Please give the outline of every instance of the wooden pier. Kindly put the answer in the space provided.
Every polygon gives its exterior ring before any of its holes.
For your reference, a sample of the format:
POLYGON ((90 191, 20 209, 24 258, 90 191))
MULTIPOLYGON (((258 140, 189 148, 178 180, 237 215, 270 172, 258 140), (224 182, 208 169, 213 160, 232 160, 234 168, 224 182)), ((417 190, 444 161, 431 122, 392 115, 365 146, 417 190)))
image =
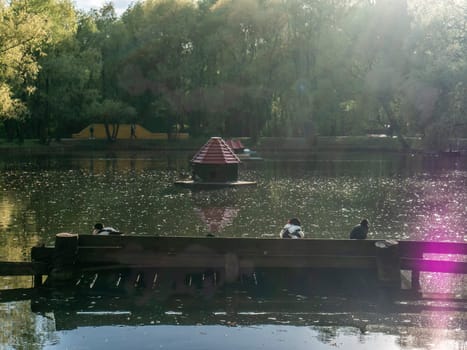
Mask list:
MULTIPOLYGON (((401 271, 411 271, 411 288, 415 289, 419 288, 419 274, 423 271, 462 274, 467 274, 467 243, 415 241, 347 240, 307 239, 295 240, 273 239, 190 237, 126 236, 108 236, 80 235, 63 233, 56 235, 55 247, 32 247, 30 262, 0 262, 0 275, 34 275, 34 286, 41 286, 46 275, 48 284, 68 282, 76 284, 84 273, 97 275, 103 271, 114 271, 117 277, 120 270, 144 271, 136 275, 133 284, 152 286, 167 271, 185 272, 184 276, 203 276, 209 274, 216 284, 226 285, 235 283, 244 278, 254 279, 256 275, 281 270, 287 276, 296 272, 323 271, 332 278, 339 278, 338 271, 358 271, 374 277, 382 285, 397 289, 401 287, 401 271)), ((187 277, 184 283, 191 284, 191 279, 187 277)))

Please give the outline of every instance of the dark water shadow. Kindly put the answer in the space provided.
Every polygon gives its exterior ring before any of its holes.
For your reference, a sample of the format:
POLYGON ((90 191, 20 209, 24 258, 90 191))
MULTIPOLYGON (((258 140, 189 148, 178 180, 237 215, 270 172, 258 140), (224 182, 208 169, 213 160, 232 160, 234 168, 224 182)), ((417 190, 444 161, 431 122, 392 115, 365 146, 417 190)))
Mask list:
POLYGON ((388 333, 397 335, 400 327, 411 325, 417 327, 429 326, 436 318, 449 314, 449 322, 443 325, 447 329, 467 330, 465 314, 467 310, 467 300, 447 295, 426 295, 412 290, 389 289, 380 285, 370 273, 359 271, 334 272, 324 271, 257 270, 242 275, 238 282, 227 285, 214 270, 198 271, 167 269, 163 270, 122 270, 83 274, 73 283, 37 289, 25 289, 0 292, 0 302, 31 300, 31 309, 35 314, 46 315, 53 313, 57 330, 68 330, 86 326, 137 326, 158 324, 165 325, 219 325, 242 326, 277 324, 347 327, 357 327, 363 334, 369 325, 378 327, 388 333))

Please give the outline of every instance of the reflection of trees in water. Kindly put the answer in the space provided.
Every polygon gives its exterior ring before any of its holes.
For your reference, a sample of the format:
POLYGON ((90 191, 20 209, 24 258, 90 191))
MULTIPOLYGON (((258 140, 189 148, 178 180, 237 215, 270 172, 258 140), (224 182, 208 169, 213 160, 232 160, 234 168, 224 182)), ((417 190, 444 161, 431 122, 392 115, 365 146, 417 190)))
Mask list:
POLYGON ((112 288, 102 289, 101 276, 92 291, 87 283, 77 286, 72 290, 63 289, 53 292, 50 299, 42 297, 32 300, 32 310, 38 314, 34 315, 27 309, 29 302, 23 302, 23 308, 18 309, 18 317, 7 325, 12 326, 10 334, 17 331, 12 329, 19 322, 26 322, 24 329, 32 329, 29 333, 18 332, 12 336, 4 336, 12 344, 16 336, 25 338, 13 344, 25 343, 38 344, 50 343, 58 344, 53 321, 43 319, 40 315, 50 315, 56 322, 57 331, 73 330, 79 334, 87 334, 81 328, 109 326, 124 327, 135 327, 176 325, 182 334, 185 326, 242 326, 259 328, 263 327, 268 331, 274 326, 278 326, 281 332, 285 326, 304 327, 313 330, 312 336, 322 343, 339 347, 352 344, 385 344, 389 341, 394 342, 401 348, 412 348, 461 349, 466 340, 463 307, 458 305, 459 311, 451 310, 447 300, 439 301, 440 309, 436 310, 434 301, 392 298, 389 294, 379 298, 378 290, 368 288, 361 297, 336 290, 314 296, 302 293, 298 295, 286 290, 280 290, 278 295, 263 296, 252 284, 251 289, 243 290, 229 289, 230 292, 215 290, 208 294, 201 293, 204 287, 184 284, 185 288, 192 290, 192 294, 182 295, 165 276, 160 282, 167 286, 156 291, 149 286, 135 288, 132 283, 122 283, 127 293, 112 288), (167 288, 171 289, 173 294, 162 293, 167 288))
POLYGON ((434 177, 430 176, 423 176, 414 180, 412 184, 418 200, 417 201, 419 212, 412 212, 414 219, 412 222, 411 228, 420 239, 429 240, 454 240, 458 237, 462 237, 467 232, 465 220, 467 216, 467 208, 464 203, 467 203, 467 194, 465 190, 467 187, 467 173, 457 172, 451 174, 434 177))
MULTIPOLYGON (((60 171, 24 172, 17 178, 11 179, 8 188, 15 200, 12 206, 17 206, 20 202, 24 207, 23 212, 28 213, 28 218, 18 212, 18 208, 14 208, 15 217, 14 221, 24 226, 26 219, 31 220, 33 225, 28 225, 25 230, 29 233, 39 233, 51 242, 55 233, 64 232, 89 233, 95 222, 101 221, 119 228, 127 233, 131 232, 153 234, 179 231, 190 232, 186 229, 177 229, 182 224, 188 225, 172 212, 173 207, 166 203, 175 200, 174 206, 180 209, 187 206, 185 198, 186 193, 176 192, 172 185, 171 179, 176 177, 176 171, 146 171, 135 174, 131 172, 108 172, 101 174, 92 174, 79 170, 60 171)), ((18 226, 15 231, 22 229, 18 226)))
POLYGON ((335 344, 335 341, 337 337, 337 333, 338 329, 335 327, 318 327, 314 329, 319 332, 318 339, 320 341, 323 343, 328 343, 335 344))
MULTIPOLYGON (((443 328, 429 327, 408 327, 400 331, 400 333, 397 338, 397 344, 403 349, 459 349, 463 350, 467 341, 467 336, 465 330, 455 330, 443 328)), ((437 315, 433 315, 433 317, 438 317, 437 315)))
MULTIPOLYGON (((0 204, 0 260, 7 261, 29 261, 30 247, 38 244, 39 238, 36 234, 30 234, 36 231, 36 219, 35 212, 27 209, 28 202, 10 193, 6 193, 2 198, 0 204)), ((23 286, 29 287, 31 283, 31 278, 14 278, 0 277, 0 285, 6 284, 11 288, 17 288, 23 286)))
POLYGON ((332 168, 332 161, 322 159, 310 164, 299 162, 270 162, 243 170, 244 176, 259 181, 256 188, 225 189, 206 191, 193 191, 175 188, 172 182, 179 178, 179 170, 168 170, 164 157, 161 166, 156 159, 114 158, 107 159, 92 158, 93 162, 102 162, 104 168, 88 167, 89 158, 49 162, 45 170, 32 168, 10 170, 2 176, 4 187, 4 198, 8 198, 8 215, 4 214, 4 223, 10 222, 13 233, 36 234, 51 243, 55 233, 64 231, 88 234, 97 220, 116 227, 126 233, 173 235, 205 235, 207 231, 193 208, 239 208, 236 219, 223 227, 223 235, 256 237, 276 235, 291 216, 300 217, 307 237, 324 238, 347 238, 350 229, 365 216, 370 220, 370 238, 423 239, 462 239, 467 217, 464 204, 467 200, 467 180, 463 172, 446 172, 441 174, 401 176, 398 167, 402 162, 384 158, 380 161, 363 162, 359 160, 337 161, 341 175, 327 175, 328 170, 321 172, 321 168, 332 168), (82 167, 76 165, 75 161, 86 163, 82 167), (344 174, 347 164, 350 168, 344 174))
MULTIPOLYGON (((462 241, 466 228, 467 178, 465 171, 451 171, 447 168, 441 172, 402 175, 398 164, 378 163, 367 172, 362 163, 354 163, 346 170, 346 162, 336 165, 324 165, 326 172, 320 173, 320 165, 308 168, 298 162, 292 166, 275 164, 278 169, 286 167, 286 173, 265 171, 261 168, 247 171, 248 177, 259 181, 256 189, 228 189, 198 192, 173 188, 172 181, 179 178, 178 170, 169 170, 155 161, 139 162, 130 159, 119 162, 103 160, 104 167, 88 167, 89 163, 83 166, 68 161, 42 162, 40 166, 17 167, 4 172, 0 176, 4 188, 0 207, 0 260, 26 260, 30 249, 40 238, 52 243, 55 233, 62 231, 89 233, 97 219, 113 225, 127 233, 175 235, 203 235, 206 231, 194 209, 220 208, 223 212, 228 208, 238 210, 228 215, 227 224, 222 226, 224 236, 239 236, 246 233, 250 238, 272 233, 275 237, 290 215, 301 217, 307 237, 346 238, 350 228, 364 216, 370 218, 372 238, 448 239, 462 241), (342 175, 329 175, 334 171, 342 175)), ((396 332, 401 347, 426 347, 430 344, 450 344, 454 349, 466 343, 462 313, 434 313, 424 315, 423 323, 404 315, 410 322, 386 327, 369 324, 368 332, 396 332)), ((29 313, 29 302, 0 303, 0 317, 2 324, 1 344, 15 344, 16 348, 41 348, 45 341, 54 342, 53 321, 29 313)), ((316 327, 323 342, 332 343, 338 335, 337 327, 316 327)), ((0 279, 1 287, 29 287, 31 278, 0 279)), ((445 278, 446 289, 451 289, 451 282, 445 278)), ((352 332, 358 332, 358 323, 352 325, 352 332)), ((454 286, 463 288, 463 280, 454 286)), ((439 285, 432 278, 426 281, 439 285)))
POLYGON ((0 229, 2 230, 6 230, 13 224, 14 212, 15 208, 16 210, 17 204, 11 196, 11 195, 7 194, 3 195, 0 201, 0 229))
POLYGON ((58 343, 58 338, 55 333, 55 324, 53 318, 46 317, 31 313, 30 301, 19 301, 21 302, 0 303, 0 318, 2 321, 2 332, 0 332, 0 348, 8 349, 12 348, 17 349, 42 349, 46 343, 58 343))
MULTIPOLYGON (((373 225, 372 219, 377 218, 381 209, 386 212, 384 221, 376 220, 376 227, 383 226, 399 214, 398 207, 390 206, 390 213, 387 212, 388 208, 383 208, 378 203, 386 203, 388 198, 402 196, 403 193, 394 192, 394 182, 382 180, 372 180, 350 177, 330 178, 309 176, 301 179, 278 179, 265 184, 249 197, 244 200, 249 201, 252 196, 251 203, 245 203, 244 207, 248 208, 250 217, 254 218, 254 226, 265 233, 278 233, 280 229, 290 217, 300 217, 307 237, 324 238, 347 238, 351 228, 363 218, 368 217, 373 225)), ((246 221, 240 220, 240 224, 246 221)))
POLYGON ((73 163, 72 168, 79 169, 86 171, 92 174, 104 174, 108 172, 123 172, 134 171, 136 176, 140 172, 157 169, 161 170, 165 170, 169 169, 181 172, 186 171, 187 166, 186 155, 182 153, 169 153, 164 156, 151 154, 152 153, 143 153, 133 154, 135 153, 123 154, 107 153, 94 157, 86 157, 73 159, 73 163))
POLYGON ((347 238, 351 228, 366 216, 370 221, 370 238, 419 239, 437 239, 462 240, 465 224, 465 206, 461 205, 467 201, 467 182, 465 176, 450 172, 443 178, 429 177, 425 179, 398 176, 390 177, 352 177, 348 176, 326 177, 311 174, 295 179, 286 177, 263 183, 253 195, 260 193, 254 200, 253 205, 248 206, 249 210, 255 210, 256 227, 267 227, 273 222, 277 228, 292 216, 301 217, 303 227, 308 237, 337 238, 347 238), (425 235, 437 226, 438 233, 441 229, 444 235, 429 237, 425 235), (437 221, 430 226, 429 222, 437 221), (449 213, 449 220, 439 220, 448 218, 449 213))

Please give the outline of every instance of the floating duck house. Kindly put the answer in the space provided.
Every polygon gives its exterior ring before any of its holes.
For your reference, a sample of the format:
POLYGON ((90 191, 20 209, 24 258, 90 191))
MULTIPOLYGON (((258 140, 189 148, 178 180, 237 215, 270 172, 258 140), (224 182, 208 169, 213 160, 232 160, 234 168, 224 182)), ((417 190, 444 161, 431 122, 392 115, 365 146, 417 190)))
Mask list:
POLYGON ((243 152, 245 148, 245 147, 240 140, 232 139, 230 139, 226 141, 227 145, 237 154, 243 152))
POLYGON ((221 137, 212 137, 198 152, 191 161, 192 167, 193 179, 199 179, 200 181, 211 182, 229 182, 238 180, 238 165, 241 161, 234 152, 221 137))
POLYGON ((191 161, 192 167, 192 180, 176 181, 175 184, 180 185, 195 186, 199 185, 206 186, 227 186, 250 185, 255 185, 255 182, 238 181, 238 166, 241 162, 239 158, 221 137, 212 137, 195 155, 191 161))
POLYGON ((256 152, 250 150, 245 147, 241 141, 242 140, 234 139, 229 139, 227 140, 226 141, 227 145, 231 148, 241 161, 260 160, 264 160, 260 157, 256 156, 256 152))

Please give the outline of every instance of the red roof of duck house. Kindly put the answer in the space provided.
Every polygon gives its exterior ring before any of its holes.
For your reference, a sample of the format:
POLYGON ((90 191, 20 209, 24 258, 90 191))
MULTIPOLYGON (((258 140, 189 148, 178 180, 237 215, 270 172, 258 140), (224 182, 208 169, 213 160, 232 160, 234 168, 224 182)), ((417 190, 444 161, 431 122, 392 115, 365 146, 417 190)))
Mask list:
POLYGON ((191 161, 192 163, 205 164, 233 164, 240 163, 240 160, 234 152, 221 137, 212 137, 198 152, 191 161))
POLYGON ((241 150, 245 148, 241 141, 240 140, 230 139, 226 141, 226 142, 229 147, 234 150, 241 150))

